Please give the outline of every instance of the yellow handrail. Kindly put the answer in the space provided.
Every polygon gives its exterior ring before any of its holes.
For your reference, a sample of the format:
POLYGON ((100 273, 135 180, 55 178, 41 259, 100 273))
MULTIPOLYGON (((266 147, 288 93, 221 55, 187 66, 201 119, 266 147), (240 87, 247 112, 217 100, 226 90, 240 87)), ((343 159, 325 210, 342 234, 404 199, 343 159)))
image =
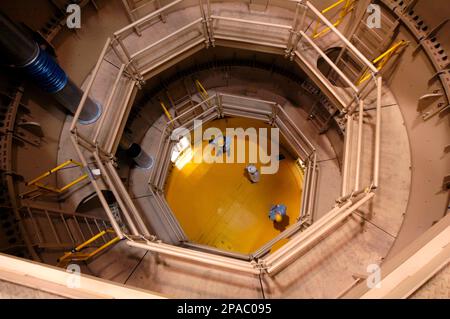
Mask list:
MULTIPOLYGON (((354 8, 353 4, 358 0, 340 0, 325 9, 320 12, 324 14, 340 5, 345 2, 345 4, 340 11, 338 20, 334 23, 333 24, 334 28, 340 25, 344 19, 354 8)), ((313 39, 319 38, 327 33, 332 29, 329 27, 324 28, 322 31, 318 32, 320 21, 320 19, 317 19, 313 34, 313 39)))
POLYGON ((173 120, 173 119, 172 115, 171 115, 163 101, 160 100, 160 104, 166 116, 171 123, 173 120))
MULTIPOLYGON (((393 45, 393 46, 383 53, 378 57, 372 61, 373 63, 376 67, 378 71, 382 70, 387 63, 388 63, 391 58, 406 46, 409 45, 409 42, 404 40, 400 40, 400 41, 393 45)), ((371 73, 367 69, 362 76, 361 76, 357 82, 357 85, 359 85, 371 78, 371 73)))
MULTIPOLYGON (((209 95, 207 91, 198 79, 195 80, 195 85, 198 92, 202 98, 205 101, 209 99, 209 95)), ((211 106, 211 102, 209 101, 206 103, 210 106, 211 106)))
MULTIPOLYGON (((41 180, 55 173, 69 165, 73 164, 83 169, 83 164, 71 159, 46 172, 30 181, 26 183, 26 186, 35 186, 36 188, 32 190, 27 191, 18 195, 22 198, 34 192, 42 190, 59 194, 62 193, 77 184, 84 180, 88 177, 88 174, 86 173, 77 178, 66 185, 60 188, 58 188, 40 183, 41 180)), ((39 194, 38 196, 43 194, 39 194)))
POLYGON ((62 266, 66 265, 72 261, 85 261, 91 258, 104 250, 119 241, 120 239, 119 237, 115 237, 93 251, 89 253, 82 253, 81 251, 85 248, 90 244, 94 242, 108 233, 115 233, 111 228, 106 230, 102 231, 96 235, 74 248, 72 251, 64 253, 62 257, 58 259, 58 266, 62 266))

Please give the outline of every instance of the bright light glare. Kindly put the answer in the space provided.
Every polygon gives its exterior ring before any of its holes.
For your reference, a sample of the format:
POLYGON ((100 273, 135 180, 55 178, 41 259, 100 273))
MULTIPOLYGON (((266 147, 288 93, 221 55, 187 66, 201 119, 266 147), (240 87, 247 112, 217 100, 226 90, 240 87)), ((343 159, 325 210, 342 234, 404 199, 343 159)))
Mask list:
POLYGON ((182 170, 185 165, 190 162, 194 155, 194 153, 191 148, 190 148, 183 152, 184 153, 180 156, 179 156, 175 163, 175 166, 180 170, 182 170))
POLYGON ((188 138, 184 137, 180 139, 180 140, 173 148, 173 150, 171 156, 171 160, 179 170, 183 170, 182 169, 186 164, 190 162, 194 155, 189 141, 188 138))
POLYGON ((186 149, 190 148, 190 144, 189 140, 185 137, 184 137, 180 139, 180 140, 173 148, 171 158, 172 163, 175 163, 177 160, 186 149))

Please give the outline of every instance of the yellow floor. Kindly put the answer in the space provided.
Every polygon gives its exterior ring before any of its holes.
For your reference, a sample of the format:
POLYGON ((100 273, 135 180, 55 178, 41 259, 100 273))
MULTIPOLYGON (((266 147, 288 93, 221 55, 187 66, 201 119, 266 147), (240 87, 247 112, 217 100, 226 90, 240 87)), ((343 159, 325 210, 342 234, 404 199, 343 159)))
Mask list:
MULTIPOLYGON (((190 162, 180 169, 173 167, 166 186, 166 196, 168 203, 184 230, 190 241, 222 249, 246 254, 253 252, 278 234, 288 226, 294 223, 299 214, 303 176, 294 159, 285 150, 280 147, 280 151, 286 158, 280 161, 278 173, 271 175, 261 175, 260 183, 252 184, 245 174, 246 163, 238 164, 203 163, 199 164, 190 162), (288 218, 278 227, 268 217, 268 212, 273 204, 286 204, 288 218)), ((210 122, 208 126, 218 127, 225 133, 225 127, 241 127, 245 129, 249 127, 270 127, 261 122, 239 118, 228 118, 210 122)), ((255 166, 260 167, 259 163, 255 166)))

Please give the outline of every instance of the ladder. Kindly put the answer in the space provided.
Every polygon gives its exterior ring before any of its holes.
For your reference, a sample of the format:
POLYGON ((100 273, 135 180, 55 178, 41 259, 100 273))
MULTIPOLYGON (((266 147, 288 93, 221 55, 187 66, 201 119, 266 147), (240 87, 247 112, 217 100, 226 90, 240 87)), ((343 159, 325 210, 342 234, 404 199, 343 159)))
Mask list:
MULTIPOLYGON (((27 203, 19 209, 24 226, 29 234, 32 245, 35 249, 62 250, 68 249, 70 250, 87 241, 91 238, 102 232, 107 232, 106 236, 99 238, 104 244, 116 237, 108 231, 111 227, 108 219, 91 215, 78 213, 71 213, 61 210, 27 203)), ((100 244, 94 242, 91 244, 100 244)))
POLYGON ((18 195, 22 199, 33 199, 43 195, 47 193, 59 194, 63 193, 72 187, 87 179, 88 177, 88 173, 84 173, 84 168, 82 164, 74 160, 70 159, 61 164, 56 167, 51 169, 30 181, 26 182, 26 186, 32 188, 18 195), (54 186, 50 186, 41 182, 46 178, 58 172, 63 169, 70 168, 76 168, 78 167, 81 171, 81 175, 77 178, 73 180, 66 185, 60 188, 54 186), (75 165, 71 167, 70 165, 75 165))
MULTIPOLYGON (((129 18, 133 23, 146 15, 161 8, 161 4, 160 0, 122 0, 122 3, 129 18)), ((146 26, 142 25, 136 25, 134 28, 135 31, 140 37, 142 33, 142 29, 146 26)), ((165 23, 166 19, 165 15, 161 13, 159 16, 160 20, 165 23)))
POLYGON ((267 9, 269 2, 269 0, 250 0, 249 7, 251 13, 253 11, 258 12, 265 12, 267 9))
POLYGON ((165 96, 159 98, 160 105, 162 109, 169 121, 172 121, 174 117, 177 119, 174 124, 176 126, 182 125, 192 119, 199 115, 209 108, 213 106, 213 102, 209 100, 210 96, 208 92, 198 79, 194 79, 188 85, 185 78, 181 81, 183 85, 178 85, 171 88, 166 86, 165 96), (174 110, 174 116, 171 114, 167 105, 174 110), (194 90, 194 94, 190 92, 194 90), (167 104, 163 101, 166 100, 167 104), (197 105, 201 103, 198 107, 197 105))
POLYGON ((300 85, 305 91, 314 96, 316 101, 311 108, 308 114, 308 118, 319 130, 319 134, 323 134, 327 132, 331 125, 332 121, 340 112, 328 99, 314 84, 307 80, 300 85))
MULTIPOLYGON (((196 94, 192 94, 190 89, 191 83, 188 85, 185 78, 181 81, 183 85, 179 85, 175 88, 166 88, 166 96, 170 106, 174 109, 175 117, 179 117, 179 123, 184 123, 190 120, 203 112, 203 108, 199 108, 191 112, 187 112, 190 110, 202 100, 196 102, 195 95, 196 94)), ((194 80, 194 88, 196 82, 194 80)))
MULTIPOLYGON (((362 18, 356 26, 354 30, 349 36, 350 41, 367 59, 371 61, 377 58, 391 46, 393 40, 392 40, 400 24, 396 18, 381 10, 381 28, 371 28, 368 24, 369 12, 366 11, 362 18)), ((334 63, 347 75, 347 77, 354 83, 358 82, 366 71, 366 68, 360 63, 358 58, 349 50, 343 50, 334 63)), ((338 83, 342 80, 333 69, 330 74, 330 79, 338 83)))

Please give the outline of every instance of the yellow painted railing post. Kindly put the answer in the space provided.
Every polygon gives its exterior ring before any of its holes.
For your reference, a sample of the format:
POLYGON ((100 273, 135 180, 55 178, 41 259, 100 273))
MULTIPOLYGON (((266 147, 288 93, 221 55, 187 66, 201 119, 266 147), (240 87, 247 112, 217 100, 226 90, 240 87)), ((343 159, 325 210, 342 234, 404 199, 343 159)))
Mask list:
MULTIPOLYGON (((324 14, 335 8, 345 2, 344 6, 341 9, 339 13, 339 17, 335 23, 333 23, 333 26, 336 27, 340 25, 343 21, 346 16, 354 9, 354 5, 356 1, 357 0, 340 0, 325 9, 320 12, 324 14)), ((322 31, 318 32, 319 26, 319 18, 316 22, 315 27, 313 33, 313 39, 319 38, 329 32, 331 28, 329 27, 324 28, 322 31)))
POLYGON ((163 101, 160 101, 160 104, 165 114, 169 121, 172 121, 173 119, 172 115, 171 115, 163 101))
MULTIPOLYGON (((398 53, 406 46, 409 45, 409 42, 404 40, 400 40, 400 41, 393 45, 393 46, 383 53, 380 56, 373 60, 373 63, 376 67, 378 71, 381 71, 393 56, 398 53)), ((369 71, 366 71, 359 79, 356 84, 359 85, 371 78, 371 75, 369 71)))
POLYGON ((108 233, 115 233, 111 228, 106 230, 102 231, 84 242, 73 249, 72 251, 64 253, 62 257, 58 259, 58 266, 63 266, 73 261, 85 261, 93 257, 119 241, 120 241, 120 237, 115 237, 93 251, 89 253, 82 253, 81 251, 89 245, 91 244, 108 233))
MULTIPOLYGON (((49 176, 67 167, 68 165, 73 164, 78 167, 83 168, 82 164, 74 160, 70 159, 46 172, 30 181, 26 183, 26 186, 35 186, 35 189, 24 192, 19 195, 22 198, 32 193, 42 190, 54 193, 59 194, 65 191, 79 183, 87 178, 88 174, 86 173, 77 178, 61 188, 59 188, 42 184, 40 181, 49 176)), ((40 193, 36 196, 42 195, 44 193, 40 193)))
MULTIPOLYGON (((209 99, 209 95, 207 91, 198 79, 194 81, 196 82, 195 83, 197 90, 204 101, 209 99)), ((209 101, 206 103, 210 106, 211 106, 211 102, 209 101)))

